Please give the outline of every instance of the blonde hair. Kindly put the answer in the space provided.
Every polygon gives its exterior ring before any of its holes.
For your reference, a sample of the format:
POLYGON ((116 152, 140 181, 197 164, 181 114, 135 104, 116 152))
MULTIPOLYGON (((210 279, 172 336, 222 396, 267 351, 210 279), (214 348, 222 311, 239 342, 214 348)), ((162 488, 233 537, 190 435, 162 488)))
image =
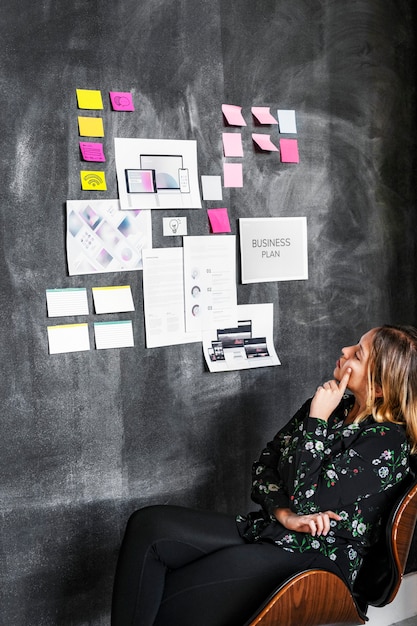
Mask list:
MULTIPOLYGON (((385 325, 375 329, 373 336, 368 365, 368 381, 367 414, 371 413, 377 422, 389 422, 405 425, 412 453, 417 453, 417 329, 411 326, 397 326, 385 325)), ((354 421, 360 421, 366 416, 362 414, 354 421)))

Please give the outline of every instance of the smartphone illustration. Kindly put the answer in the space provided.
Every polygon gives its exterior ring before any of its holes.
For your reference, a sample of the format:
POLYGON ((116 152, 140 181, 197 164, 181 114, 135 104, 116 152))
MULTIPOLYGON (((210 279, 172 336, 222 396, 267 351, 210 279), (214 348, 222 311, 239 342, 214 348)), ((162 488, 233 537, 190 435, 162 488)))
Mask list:
POLYGON ((178 171, 179 175, 180 191, 182 193, 190 193, 189 180, 189 173, 188 168, 180 168, 178 171))

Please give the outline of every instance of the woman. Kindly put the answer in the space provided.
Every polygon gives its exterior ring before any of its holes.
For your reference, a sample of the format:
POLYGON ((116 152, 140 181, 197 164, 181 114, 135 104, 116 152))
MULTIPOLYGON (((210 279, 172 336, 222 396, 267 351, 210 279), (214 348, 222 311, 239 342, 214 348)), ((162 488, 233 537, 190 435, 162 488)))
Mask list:
POLYGON ((137 511, 130 518, 120 553, 113 597, 112 626, 242 626, 271 591, 290 575, 309 567, 320 567, 340 574, 352 585, 368 548, 377 538, 381 515, 394 501, 409 470, 409 453, 417 451, 417 330, 411 327, 382 326, 368 331, 356 345, 344 348, 334 370, 333 379, 318 387, 315 393, 266 447, 253 467, 252 499, 262 507, 259 511, 236 517, 172 506, 154 506, 137 511), (347 388, 353 395, 344 395, 347 388))

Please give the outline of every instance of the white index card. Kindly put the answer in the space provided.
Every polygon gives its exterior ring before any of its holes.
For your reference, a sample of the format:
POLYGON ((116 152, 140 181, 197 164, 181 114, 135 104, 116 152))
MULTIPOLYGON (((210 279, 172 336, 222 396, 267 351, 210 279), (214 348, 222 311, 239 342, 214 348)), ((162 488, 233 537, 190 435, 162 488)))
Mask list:
POLYGON ((86 351, 90 350, 88 327, 88 323, 83 323, 81 324, 58 325, 47 327, 49 346, 49 353, 54 354, 81 351, 86 351))
POLYGON ((101 322, 94 323, 95 340, 96 348, 99 349, 103 349, 127 347, 133 347, 134 345, 133 329, 131 320, 119 320, 121 321, 101 322))
POLYGON ((95 310, 96 314, 112 313, 132 311, 135 310, 130 285, 126 285, 124 286, 93 287, 92 290, 95 310))
POLYGON ((88 315, 89 311, 86 288, 66 288, 62 289, 46 289, 46 295, 48 314, 49 317, 69 316, 78 315, 88 315))

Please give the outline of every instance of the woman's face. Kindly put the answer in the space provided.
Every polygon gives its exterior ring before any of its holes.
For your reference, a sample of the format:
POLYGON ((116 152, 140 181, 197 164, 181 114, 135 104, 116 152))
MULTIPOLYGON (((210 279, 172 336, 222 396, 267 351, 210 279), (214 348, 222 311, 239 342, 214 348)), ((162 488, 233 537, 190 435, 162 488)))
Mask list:
POLYGON ((365 401, 367 397, 368 378, 367 377, 369 357, 375 329, 372 329, 363 335, 358 344, 343 348, 341 356, 337 362, 333 375, 335 379, 340 381, 343 376, 346 372, 348 368, 352 368, 347 387, 355 396, 358 399, 365 401))

